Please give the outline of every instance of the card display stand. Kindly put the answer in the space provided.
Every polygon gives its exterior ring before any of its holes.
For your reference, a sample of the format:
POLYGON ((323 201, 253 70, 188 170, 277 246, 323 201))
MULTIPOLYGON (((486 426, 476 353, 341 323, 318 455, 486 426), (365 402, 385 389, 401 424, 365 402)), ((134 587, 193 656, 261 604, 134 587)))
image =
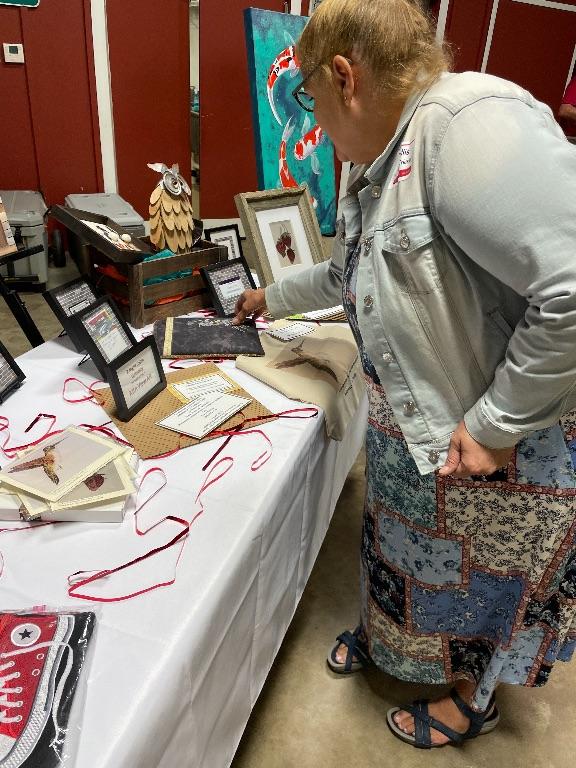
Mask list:
POLYGON ((132 264, 114 264, 115 278, 109 273, 110 262, 105 255, 92 248, 92 278, 102 291, 113 296, 127 321, 135 328, 140 328, 159 319, 187 314, 198 309, 212 306, 211 295, 200 274, 201 267, 227 260, 227 248, 205 241, 199 241, 189 253, 170 256, 132 264), (185 276, 162 280, 169 275, 176 275, 191 269, 193 273, 185 276))

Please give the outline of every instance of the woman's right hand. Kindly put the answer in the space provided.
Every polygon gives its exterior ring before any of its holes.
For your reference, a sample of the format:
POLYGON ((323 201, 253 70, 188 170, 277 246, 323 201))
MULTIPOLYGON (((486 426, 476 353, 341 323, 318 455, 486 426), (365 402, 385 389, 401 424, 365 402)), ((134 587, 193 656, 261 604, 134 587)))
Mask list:
POLYGON ((243 323, 249 317, 255 318, 263 314, 267 309, 264 289, 247 289, 238 298, 235 309, 236 314, 231 324, 237 325, 243 323))

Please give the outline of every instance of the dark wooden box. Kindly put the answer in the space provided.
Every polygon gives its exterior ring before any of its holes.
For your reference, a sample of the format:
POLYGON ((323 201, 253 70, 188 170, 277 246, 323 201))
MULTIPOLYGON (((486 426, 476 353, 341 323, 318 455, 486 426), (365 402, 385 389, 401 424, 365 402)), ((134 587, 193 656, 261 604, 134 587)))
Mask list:
POLYGON ((170 257, 132 264, 113 263, 103 254, 91 247, 91 264, 92 278, 98 286, 99 290, 114 297, 128 322, 135 328, 140 328, 155 321, 166 317, 183 315, 201 308, 211 307, 212 302, 210 293, 206 287, 199 271, 200 267, 226 260, 229 254, 225 247, 201 240, 193 248, 191 252, 170 257), (190 269, 194 270, 191 275, 152 284, 145 284, 148 280, 190 269), (111 268, 117 271, 116 278, 106 274, 111 268), (153 306, 147 306, 150 302, 159 302, 153 306), (172 297, 182 297, 175 300, 169 301, 172 297))

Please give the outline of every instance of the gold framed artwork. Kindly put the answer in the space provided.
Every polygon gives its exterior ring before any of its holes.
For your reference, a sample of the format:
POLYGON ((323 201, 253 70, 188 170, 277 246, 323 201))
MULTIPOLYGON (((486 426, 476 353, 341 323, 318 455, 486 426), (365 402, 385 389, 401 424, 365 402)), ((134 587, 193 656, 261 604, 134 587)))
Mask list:
POLYGON ((325 260, 320 229, 307 186, 303 185, 294 188, 269 190, 235 195, 235 202, 249 243, 252 247, 254 255, 254 266, 262 288, 288 275, 301 271, 325 260))

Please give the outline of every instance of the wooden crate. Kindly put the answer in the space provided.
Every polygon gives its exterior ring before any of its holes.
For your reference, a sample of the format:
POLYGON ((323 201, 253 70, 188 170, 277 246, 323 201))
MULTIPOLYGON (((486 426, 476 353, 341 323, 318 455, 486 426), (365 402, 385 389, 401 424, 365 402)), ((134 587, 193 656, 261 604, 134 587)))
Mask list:
POLYGON ((97 267, 112 265, 106 256, 92 249, 91 259, 92 277, 100 290, 115 297, 127 321, 135 328, 140 328, 155 321, 166 317, 183 315, 198 309, 211 306, 211 296, 205 286, 199 271, 199 267, 226 260, 228 256, 227 248, 205 241, 199 241, 190 253, 182 254, 132 265, 116 263, 113 265, 125 280, 115 279, 101 273, 97 267), (193 275, 148 285, 144 284, 146 280, 182 271, 193 268, 193 275), (145 306, 149 302, 166 299, 181 294, 191 294, 181 299, 152 306, 145 306))

